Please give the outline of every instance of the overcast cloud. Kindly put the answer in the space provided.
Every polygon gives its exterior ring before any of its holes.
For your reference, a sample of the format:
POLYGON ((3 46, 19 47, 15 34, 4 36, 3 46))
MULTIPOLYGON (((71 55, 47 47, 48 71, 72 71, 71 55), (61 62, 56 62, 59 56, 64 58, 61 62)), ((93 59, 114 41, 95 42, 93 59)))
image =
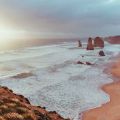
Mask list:
POLYGON ((95 36, 100 35, 104 36, 111 35, 118 35, 120 30, 120 1, 118 0, 0 0, 0 23, 3 24, 4 22, 10 25, 19 30, 22 30, 37 36, 41 35, 46 36, 72 36, 76 37, 95 36))

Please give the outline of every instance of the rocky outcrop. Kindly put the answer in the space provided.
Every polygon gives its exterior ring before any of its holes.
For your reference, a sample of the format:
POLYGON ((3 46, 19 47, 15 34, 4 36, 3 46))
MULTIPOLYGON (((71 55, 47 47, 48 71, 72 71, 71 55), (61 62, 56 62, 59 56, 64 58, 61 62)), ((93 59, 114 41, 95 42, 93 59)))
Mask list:
POLYGON ((93 65, 93 64, 89 62, 85 62, 77 61, 77 64, 80 64, 83 65, 81 64, 86 65, 93 65))
POLYGON ((77 64, 85 64, 83 62, 79 61, 77 61, 77 64))
POLYGON ((92 38, 90 38, 88 39, 87 50, 94 50, 93 42, 92 38))
POLYGON ((0 85, 0 120, 68 120, 70 119, 65 119, 63 118, 58 114, 54 111, 53 112, 49 112, 45 110, 46 109, 39 106, 38 107, 36 106, 32 106, 29 101, 28 99, 21 95, 16 95, 18 94, 12 93, 14 92, 6 87, 1 87, 0 85))
POLYGON ((94 47, 99 47, 103 48, 104 46, 104 40, 103 42, 102 38, 98 37, 96 37, 94 41, 94 47))
POLYGON ((120 36, 113 36, 105 38, 106 40, 107 41, 112 44, 120 44, 120 36))
POLYGON ((82 44, 80 40, 78 40, 78 47, 82 47, 82 44))
POLYGON ((86 62, 86 65, 94 65, 92 63, 88 62, 86 62))
POLYGON ((21 79, 33 76, 35 75, 31 72, 24 72, 22 73, 18 73, 17 75, 10 77, 16 79, 21 79))
POLYGON ((105 56, 105 55, 104 51, 100 51, 99 54, 101 56, 105 56))

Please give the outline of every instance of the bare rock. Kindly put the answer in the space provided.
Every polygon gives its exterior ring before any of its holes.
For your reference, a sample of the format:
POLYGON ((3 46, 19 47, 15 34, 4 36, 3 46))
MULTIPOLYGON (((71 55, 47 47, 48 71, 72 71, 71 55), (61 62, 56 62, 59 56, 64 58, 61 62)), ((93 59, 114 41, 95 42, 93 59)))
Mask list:
POLYGON ((115 36, 107 37, 106 40, 107 41, 112 44, 120 44, 120 34, 119 36, 115 36))
POLYGON ((94 65, 92 63, 88 62, 84 62, 78 61, 77 64, 89 65, 94 65))
POLYGON ((105 55, 104 51, 100 51, 99 54, 101 56, 105 56, 105 55))
POLYGON ((83 62, 79 61, 78 60, 77 64, 85 64, 83 62))
POLYGON ((92 38, 90 38, 88 39, 87 50, 94 50, 93 42, 92 38))
POLYGON ((88 62, 86 62, 86 65, 94 65, 92 63, 88 62))
POLYGON ((102 38, 98 37, 96 37, 94 41, 94 47, 99 47, 103 48, 104 46, 104 40, 103 42, 102 38))
POLYGON ((12 76, 12 78, 17 79, 21 79, 33 76, 33 73, 29 72, 22 72, 24 73, 20 73, 14 76, 12 76))
POLYGON ((82 44, 80 40, 78 40, 78 47, 82 47, 82 44))

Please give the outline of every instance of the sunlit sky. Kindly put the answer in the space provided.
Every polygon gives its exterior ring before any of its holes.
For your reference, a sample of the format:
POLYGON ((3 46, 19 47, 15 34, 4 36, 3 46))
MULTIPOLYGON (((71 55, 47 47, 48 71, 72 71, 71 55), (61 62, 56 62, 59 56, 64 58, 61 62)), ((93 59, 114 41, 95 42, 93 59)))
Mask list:
POLYGON ((119 35, 120 31, 120 0, 0 0, 0 39, 19 38, 24 38, 35 37, 39 38, 60 37, 81 37, 96 36, 119 35))

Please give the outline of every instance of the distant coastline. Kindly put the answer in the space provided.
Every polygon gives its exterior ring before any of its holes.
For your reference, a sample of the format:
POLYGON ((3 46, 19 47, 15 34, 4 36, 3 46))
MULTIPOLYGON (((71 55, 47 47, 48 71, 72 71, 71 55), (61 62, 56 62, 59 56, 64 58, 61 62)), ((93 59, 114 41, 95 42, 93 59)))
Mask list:
MULTIPOLYGON (((49 45, 60 44, 66 42, 77 42, 79 40, 83 42, 87 42, 88 38, 89 37, 86 37, 82 38, 35 38, 25 39, 21 39, 11 40, 11 42, 9 46, 9 47, 5 45, 2 45, 2 47, 0 47, 0 51, 8 50, 19 49, 28 47, 43 46, 49 45)), ((104 40, 113 44, 117 44, 120 43, 120 36, 118 35, 119 36, 114 36, 102 37, 104 40)))

